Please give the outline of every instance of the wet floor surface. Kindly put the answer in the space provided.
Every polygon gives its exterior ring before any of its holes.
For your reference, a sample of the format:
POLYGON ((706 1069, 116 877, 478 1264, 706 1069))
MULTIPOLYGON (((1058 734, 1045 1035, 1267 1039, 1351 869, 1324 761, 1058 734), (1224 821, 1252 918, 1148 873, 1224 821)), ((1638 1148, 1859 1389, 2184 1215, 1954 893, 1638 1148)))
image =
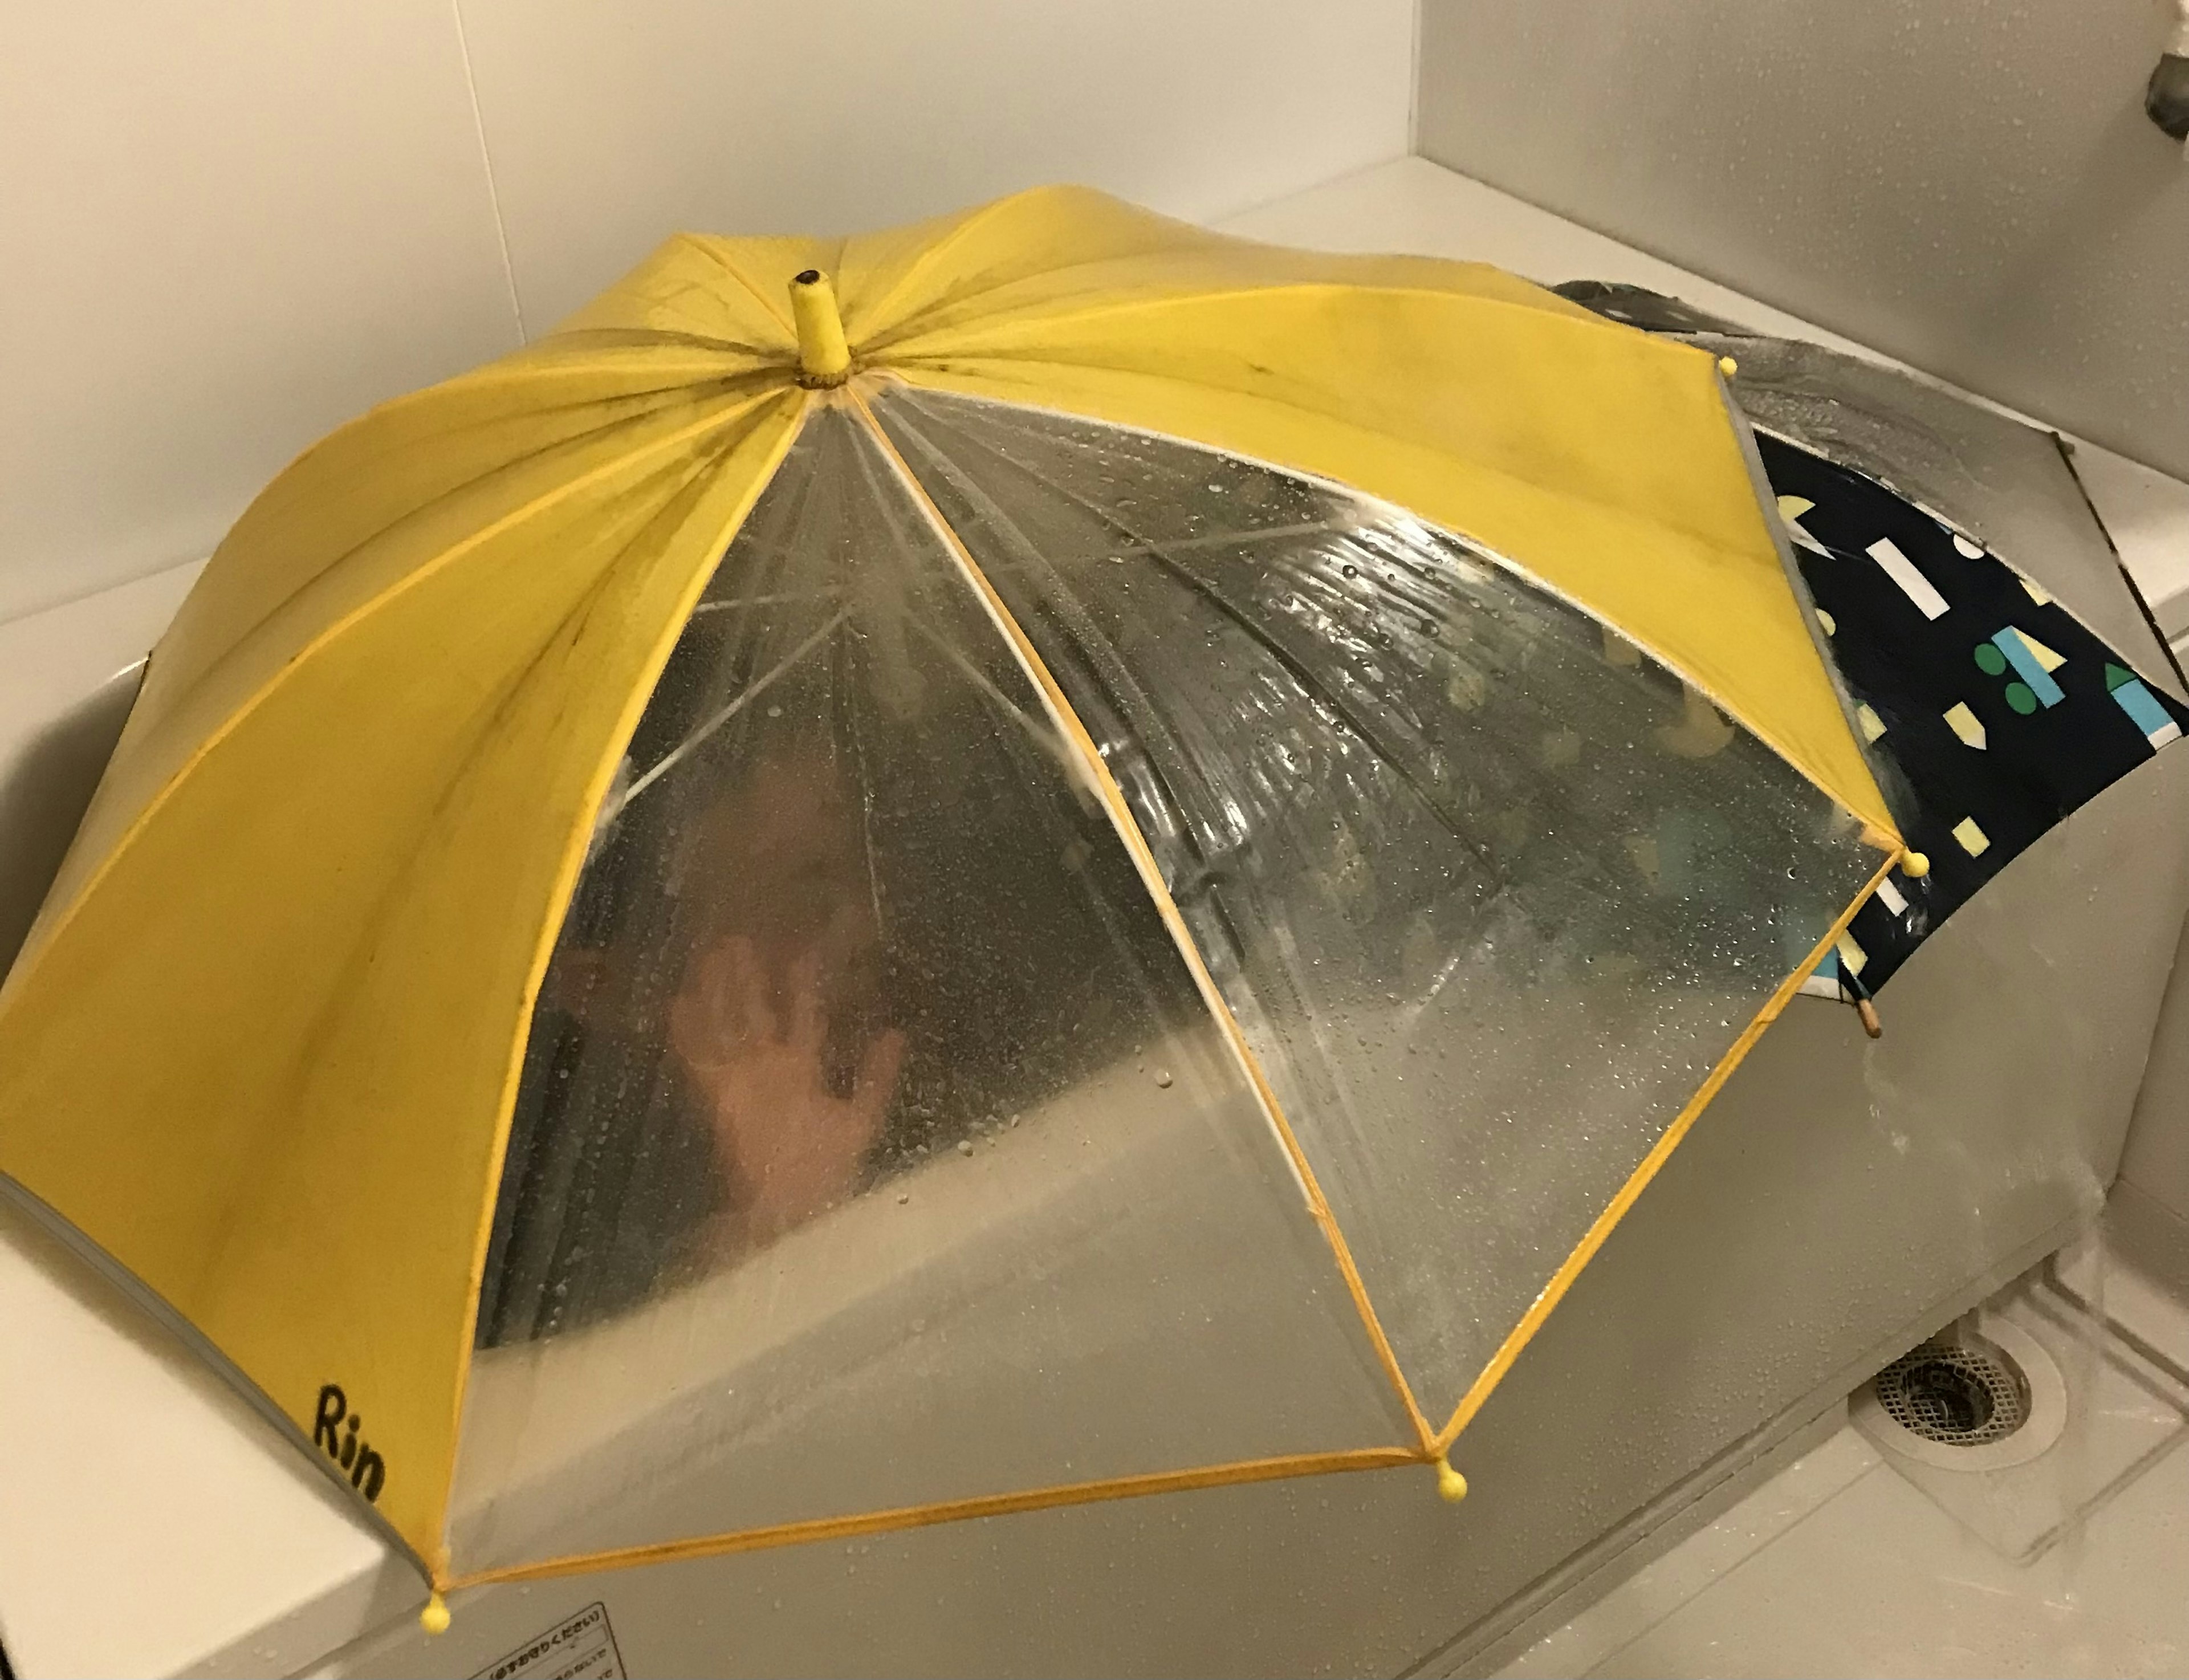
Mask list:
POLYGON ((2002 1306, 2042 1332, 2047 1314, 2072 1404, 2059 1442, 2031 1462, 1962 1485, 1880 1446, 1852 1423, 1522 1655, 1502 1672, 1509 1677, 2177 1675, 2189 1668, 2189 1431, 2173 1427, 2189 1365, 2189 1306, 2128 1265, 2093 1251, 2022 1284, 2023 1298, 2002 1306), (2062 1520, 2049 1535, 2030 1510, 2050 1499, 2062 1520), (2096 1318, 2074 1309, 2093 1301, 2104 1309, 2096 1318))

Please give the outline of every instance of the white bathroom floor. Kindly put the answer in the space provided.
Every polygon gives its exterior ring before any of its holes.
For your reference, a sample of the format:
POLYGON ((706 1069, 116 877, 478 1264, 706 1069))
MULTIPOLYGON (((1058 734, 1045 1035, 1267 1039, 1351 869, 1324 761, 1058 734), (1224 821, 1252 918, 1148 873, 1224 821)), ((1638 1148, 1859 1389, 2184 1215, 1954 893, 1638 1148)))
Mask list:
MULTIPOLYGON (((1505 1677, 2034 1676, 2161 1676, 2189 1673, 2189 1431, 2176 1430, 2049 1547, 2028 1563, 2015 1563, 1932 1500, 1854 1427, 1848 1426, 1529 1650, 1503 1671, 1505 1677)), ((2189 1309, 2132 1267, 2095 1247, 2062 1272, 2068 1288, 2101 1301, 2115 1338, 2123 1331, 2177 1370, 2189 1354, 2189 1309)), ((2116 1428, 2147 1404, 2127 1389, 2098 1399, 2098 1428, 2116 1428)), ((2068 1431, 2053 1453, 2075 1451, 2073 1408, 2068 1431)))

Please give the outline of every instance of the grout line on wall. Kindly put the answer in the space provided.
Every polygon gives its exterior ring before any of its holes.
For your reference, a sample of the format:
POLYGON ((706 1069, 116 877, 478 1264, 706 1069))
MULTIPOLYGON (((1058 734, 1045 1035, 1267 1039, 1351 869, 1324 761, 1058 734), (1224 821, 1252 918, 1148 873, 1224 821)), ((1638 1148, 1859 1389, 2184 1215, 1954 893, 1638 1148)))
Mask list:
POLYGON ((1406 133, 1406 156, 1420 156, 1423 75, 1423 48, 1425 11, 1431 0, 1416 0, 1411 9, 1411 31, 1406 133))
POLYGON ((520 345, 529 341, 493 166, 460 0, 450 0, 461 62, 474 120, 499 248, 520 345))

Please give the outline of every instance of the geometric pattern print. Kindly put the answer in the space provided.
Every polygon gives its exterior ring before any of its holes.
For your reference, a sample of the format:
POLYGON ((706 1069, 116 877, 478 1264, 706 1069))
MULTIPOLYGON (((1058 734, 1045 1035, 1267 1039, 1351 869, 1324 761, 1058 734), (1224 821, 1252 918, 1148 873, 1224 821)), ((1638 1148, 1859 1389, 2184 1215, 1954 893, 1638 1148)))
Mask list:
POLYGON ((1806 990, 1833 997, 1874 993, 1951 914, 2056 823, 2183 734, 2189 710, 2139 680, 2118 655, 2033 582, 1882 484, 1760 433, 1761 457, 1830 647, 1903 836, 1932 865, 1920 880, 1895 871, 1862 908, 1806 990))

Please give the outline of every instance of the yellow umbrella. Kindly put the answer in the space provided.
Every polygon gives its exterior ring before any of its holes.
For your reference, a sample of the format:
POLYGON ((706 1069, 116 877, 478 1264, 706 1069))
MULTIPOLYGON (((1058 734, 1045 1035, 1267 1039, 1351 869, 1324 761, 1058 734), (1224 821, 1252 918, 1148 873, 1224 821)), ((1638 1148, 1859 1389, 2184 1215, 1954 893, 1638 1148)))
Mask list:
POLYGON ((1210 235, 1081 189, 1045 189, 900 231, 843 240, 682 238, 528 350, 375 410, 303 455, 243 516, 160 645, 112 765, 0 1003, 0 1170, 113 1262, 288 1426, 444 1586, 1270 1476, 1422 1462, 1457 1496, 1445 1452, 1569 1282, 1902 848, 1790 575, 1719 365, 1482 266, 1297 253, 1210 235))

